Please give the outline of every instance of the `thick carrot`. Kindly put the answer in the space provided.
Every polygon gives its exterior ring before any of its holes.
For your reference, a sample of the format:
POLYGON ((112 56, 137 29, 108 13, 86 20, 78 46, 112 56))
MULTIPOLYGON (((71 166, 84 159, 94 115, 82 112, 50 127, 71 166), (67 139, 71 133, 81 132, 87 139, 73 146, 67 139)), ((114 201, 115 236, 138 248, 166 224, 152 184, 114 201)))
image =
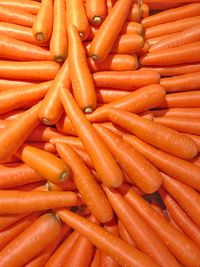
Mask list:
MULTIPOLYGON (((144 141, 166 152, 181 158, 186 159, 190 159, 194 157, 197 153, 197 149, 196 145, 193 140, 192 140, 186 136, 171 129, 158 124, 153 121, 148 120, 141 117, 135 114, 126 111, 114 109, 108 109, 108 116, 111 121, 124 128, 144 141), (156 136, 155 134, 156 131, 156 136)), ((153 119, 156 121, 158 118, 153 119)))
POLYGON ((24 26, 31 27, 32 27, 33 24, 35 19, 35 16, 27 13, 28 12, 21 11, 15 8, 7 7, 3 7, 5 6, 0 5, 0 21, 12 23, 24 26))
POLYGON ((104 71, 125 71, 136 70, 138 67, 138 61, 137 56, 133 54, 133 55, 114 54, 111 54, 107 56, 107 57, 104 61, 100 62, 96 62, 91 59, 92 58, 87 58, 87 62, 91 72, 104 71))
POLYGON ((170 214, 175 221, 178 225, 191 240, 193 240, 199 247, 200 245, 200 230, 192 221, 187 215, 181 208, 177 203, 166 191, 161 188, 159 191, 165 204, 170 214))
POLYGON ((66 17, 67 25, 71 25, 70 24, 74 25, 77 29, 82 40, 85 40, 89 34, 90 26, 89 28, 89 23, 87 17, 86 12, 83 1, 81 0, 66 0, 66 17))
POLYGON ((69 118, 79 137, 91 158, 96 169, 103 182, 107 185, 113 187, 118 187, 122 182, 122 174, 119 167, 116 162, 110 151, 109 151, 107 147, 98 135, 77 104, 68 90, 61 88, 60 93, 61 100, 65 110, 69 118))
POLYGON ((77 194, 73 192, 67 191, 69 192, 49 191, 51 192, 45 191, 29 191, 9 190, 1 190, 1 194, 0 199, 1 199, 0 210, 0 214, 5 214, 7 213, 12 214, 16 214, 31 213, 37 211, 41 211, 55 208, 68 207, 72 206, 79 205, 80 201, 77 194))
POLYGON ((32 28, 33 34, 36 40, 41 41, 48 41, 51 35, 53 23, 53 0, 42 0, 39 10, 33 24, 32 28))
POLYGON ((108 104, 109 103, 117 100, 120 99, 125 96, 129 95, 132 92, 128 91, 114 90, 98 89, 100 88, 96 89, 97 99, 98 103, 108 104))
POLYGON ((67 145, 62 143, 57 143, 56 148, 61 158, 68 164, 71 169, 73 173, 73 179, 86 204, 98 221, 103 222, 107 222, 111 220, 113 215, 111 207, 108 201, 105 196, 105 195, 100 186, 96 181, 93 175, 89 169, 79 157, 74 150, 67 145))
POLYGON ((62 137, 57 137, 50 139, 50 143, 54 144, 54 145, 58 143, 61 143, 66 144, 71 147, 71 146, 75 147, 74 146, 79 148, 84 149, 84 147, 81 141, 78 137, 68 136, 64 136, 62 137))
POLYGON ((134 247, 136 247, 136 244, 135 243, 128 232, 127 231, 125 227, 122 223, 121 220, 118 220, 118 226, 119 234, 122 240, 123 240, 128 243, 134 247))
POLYGON ((124 135, 123 138, 126 142, 133 146, 133 147, 156 167, 165 173, 186 184, 198 190, 199 190, 200 186, 200 168, 191 163, 191 162, 180 159, 155 148, 147 144, 133 135, 124 135))
POLYGON ((34 15, 37 14, 38 10, 39 10, 40 4, 34 1, 30 0, 0 0, 0 5, 6 7, 14 8, 34 15))
POLYGON ((29 145, 24 145, 17 151, 16 155, 24 162, 29 166, 39 173, 41 176, 52 182, 59 183, 61 183, 69 178, 70 172, 69 168, 61 159, 50 153, 29 145))
POLYGON ((158 13, 143 19, 142 21, 142 25, 146 28, 153 27, 151 26, 159 25, 164 23, 171 22, 182 19, 190 17, 192 17, 200 15, 200 10, 199 12, 200 6, 200 4, 198 3, 194 3, 172 9, 161 12, 158 13))
POLYGON ((49 51, 41 47, 32 44, 17 40, 13 38, 4 35, 0 35, 0 57, 3 58, 23 61, 44 61, 51 60, 51 56, 49 51))
POLYGON ((153 116, 156 117, 161 117, 170 116, 184 118, 193 118, 200 119, 200 108, 171 108, 167 109, 162 109, 152 110, 150 111, 153 116))
POLYGON ((116 2, 116 3, 100 27, 99 31, 97 33, 92 41, 90 48, 89 54, 91 58, 95 61, 102 61, 107 57, 111 50, 113 45, 119 34, 126 19, 128 15, 128 13, 132 3, 132 1, 128 0, 124 1, 120 0, 116 2))
POLYGON ((105 253, 112 257, 120 264, 125 265, 128 267, 135 266, 140 267, 144 267, 148 266, 154 267, 154 266, 158 267, 158 264, 149 257, 144 254, 128 244, 115 235, 111 233, 103 228, 76 214, 72 212, 65 209, 61 209, 56 212, 59 217, 66 223, 72 227, 82 235, 87 238, 90 242, 105 253))
POLYGON ((119 218, 122 222, 126 228, 128 232, 135 242, 138 248, 144 253, 152 258, 161 266, 179 266, 175 259, 168 249, 164 243, 155 233, 150 227, 146 221, 133 209, 121 194, 114 189, 111 189, 104 187, 104 189, 112 206, 119 218), (153 242, 153 246, 151 245, 153 242))
POLYGON ((174 48, 169 48, 150 53, 147 54, 140 58, 140 63, 143 65, 175 65, 185 63, 198 63, 200 59, 200 41, 198 42, 194 42, 190 44, 186 44, 186 45, 174 48))
POLYGON ((84 49, 82 45, 81 39, 75 26, 69 24, 68 28, 69 48, 69 68, 70 76, 72 83, 73 90, 73 94, 78 104, 82 110, 86 113, 91 113, 95 109, 96 105, 96 95, 94 83, 93 78, 88 66, 86 56, 84 49))
POLYGON ((35 82, 28 81, 14 80, 0 79, 0 91, 2 91, 15 88, 19 88, 23 86, 27 86, 35 84, 35 82))
POLYGON ((97 124, 92 125, 94 126, 100 136, 113 154, 116 160, 121 168, 128 176, 131 180, 135 184, 143 191, 147 193, 151 193, 156 191, 161 186, 162 180, 159 171, 152 165, 142 156, 138 152, 132 148, 118 136, 108 129, 104 127, 97 124))
POLYGON ((12 241, 0 252, 0 256, 1 262, 2 267, 7 266, 14 266, 18 267, 22 266, 31 260, 35 256, 43 250, 48 245, 55 240, 59 236, 61 229, 61 225, 60 221, 56 218, 54 214, 46 214, 42 216, 17 237, 12 241))
POLYGON ((62 23, 65 22, 66 13, 65 0, 54 0, 54 11, 53 26, 51 38, 50 43, 50 51, 53 59, 57 62, 63 62, 66 60, 68 53, 68 45, 67 32, 66 23, 62 23))
POLYGON ((107 13, 106 0, 86 0, 86 12, 88 19, 90 23, 96 25, 100 25, 106 17, 107 13))
POLYGON ((150 204, 130 188, 124 187, 119 189, 120 191, 131 206, 153 229, 163 241, 171 252, 176 258, 179 262, 183 264, 183 266, 192 267, 198 267, 199 265, 200 254, 200 250, 198 246, 186 236, 169 223, 166 219, 152 208, 150 204))

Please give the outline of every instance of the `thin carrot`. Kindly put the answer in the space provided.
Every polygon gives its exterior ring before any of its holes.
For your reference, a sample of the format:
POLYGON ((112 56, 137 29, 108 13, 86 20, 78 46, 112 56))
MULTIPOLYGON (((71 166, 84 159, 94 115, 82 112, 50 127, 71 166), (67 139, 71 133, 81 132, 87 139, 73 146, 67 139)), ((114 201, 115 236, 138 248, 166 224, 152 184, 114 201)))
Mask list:
POLYGON ((42 0, 39 10, 33 24, 32 28, 33 34, 36 40, 41 41, 45 41, 49 40, 52 31, 53 19, 53 0, 42 0))
POLYGON ((7 228, 15 223, 26 216, 30 214, 19 214, 15 215, 11 214, 3 214, 5 215, 1 215, 0 218, 0 228, 1 232, 2 230, 7 228))
POLYGON ((123 193, 124 198, 128 201, 132 208, 148 223, 167 246, 171 253, 175 256, 177 260, 185 266, 190 267, 195 267, 199 266, 200 250, 198 246, 186 236, 169 223, 166 219, 152 208, 149 203, 136 193, 130 188, 124 186, 120 188, 121 195, 123 193))
POLYGON ((86 113, 91 113, 95 109, 96 105, 96 96, 95 87, 92 75, 89 69, 84 49, 79 35, 77 29, 72 25, 68 25, 69 51, 69 67, 70 77, 72 82, 73 92, 76 101, 82 110, 86 113))
POLYGON ((68 53, 68 46, 67 31, 66 24, 62 22, 65 21, 66 13, 65 0, 54 0, 54 11, 53 26, 51 38, 50 43, 50 51, 53 59, 57 62, 63 62, 66 60, 68 53))
POLYGON ((69 178, 70 172, 69 168, 61 159, 50 153, 29 145, 23 145, 16 153, 17 157, 18 157, 29 166, 39 173, 41 176, 52 182, 59 183, 61 183, 69 178))
POLYGON ((162 109, 152 110, 150 111, 153 116, 156 117, 161 117, 170 116, 184 118, 199 118, 200 120, 200 108, 171 108, 167 109, 162 109))
POLYGON ((25 264, 44 249, 47 245, 54 241, 59 236, 61 229, 61 225, 60 221, 56 218, 54 214, 46 214, 42 216, 17 237, 6 246, 0 253, 1 265, 4 266, 10 266, 15 265, 16 267, 21 266, 25 264))
POLYGON ((85 40, 89 34, 90 26, 89 28, 89 23, 87 17, 86 12, 83 1, 81 0, 66 0, 66 11, 67 9, 66 16, 67 26, 71 24, 75 26, 77 29, 82 40, 85 40))
POLYGON ((32 27, 33 24, 35 19, 35 16, 27 13, 23 11, 17 10, 19 9, 9 7, 5 7, 1 5, 0 6, 0 21, 12 23, 24 26, 31 27, 32 27))
POLYGON ((123 1, 121 0, 116 2, 116 3, 100 27, 99 31, 97 33, 92 41, 90 48, 89 54, 93 61, 101 61, 105 59, 107 57, 111 50, 113 45, 119 34, 125 21, 132 3, 132 1, 128 0, 123 1))
POLYGON ((62 136, 60 137, 55 137, 51 139, 50 138, 50 143, 54 144, 54 145, 58 143, 61 143, 66 144, 71 147, 72 146, 78 147, 79 148, 84 149, 84 147, 81 141, 78 137, 70 136, 62 136))
POLYGON ((19 88, 23 86, 27 86, 35 84, 35 82, 28 81, 14 80, 0 79, 0 91, 2 91, 15 88, 19 88))
POLYGON ((101 254, 102 254, 100 250, 96 248, 95 250, 93 259, 91 263, 91 267, 101 267, 101 254))
POLYGON ((142 156, 138 152, 132 148, 118 136, 108 129, 97 124, 92 125, 94 126, 100 136, 113 154, 116 160, 121 168, 136 185, 143 191, 147 193, 151 193, 156 191, 160 187, 162 180, 159 171, 152 165, 142 156))
POLYGON ((103 182, 107 185, 113 187, 118 187, 122 182, 122 174, 115 160, 105 144, 100 138, 75 101, 69 91, 61 87, 60 93, 60 97, 65 110, 69 118, 79 137, 91 158, 96 169, 103 182), (93 140, 93 142, 90 141, 93 140), (102 157, 103 154, 103 159, 102 157))
POLYGON ((106 0, 86 0, 86 13, 90 23, 96 25, 100 25, 106 17, 107 13, 106 0))
POLYGON ((156 167, 165 173, 186 184, 198 190, 199 190, 200 186, 200 168, 191 163, 191 162, 180 159, 155 148, 147 144, 136 137, 132 135, 124 135, 123 138, 126 142, 133 146, 133 147, 156 167))
POLYGON ((125 265, 128 267, 134 266, 141 267, 152 266, 150 267, 159 266, 153 260, 125 242, 115 235, 111 233, 103 228, 76 214, 72 212, 65 209, 61 209, 56 212, 59 217, 66 223, 78 231, 82 235, 87 238, 90 242, 105 253, 112 257, 120 264, 125 265))
POLYGON ((128 91, 114 90, 98 89, 100 88, 96 89, 97 99, 98 103, 108 104, 109 103, 117 100, 120 99, 125 96, 129 95, 132 92, 128 91))
POLYGON ((0 35, 0 57, 3 58, 23 61, 44 61, 51 60, 51 56, 49 51, 41 47, 32 44, 17 40, 13 38, 4 35, 0 35))
MULTIPOLYGON (((124 128, 144 141, 166 152, 181 158, 186 159, 190 159, 194 157, 197 153, 197 149, 196 145, 193 140, 192 140, 186 136, 171 129, 158 124, 153 121, 148 120, 141 117, 135 114, 126 111, 114 109, 108 109, 108 116, 111 121, 124 128), (154 134, 156 131, 156 135, 154 134)), ((156 121, 158 118, 153 119, 156 121)))
POLYGON ((30 0, 0 0, 0 4, 1 6, 13 8, 18 9, 21 11, 23 11, 31 14, 36 15, 39 9, 40 5, 40 4, 34 1, 30 0))
POLYGON ((126 229, 120 220, 118 220, 118 224, 119 234, 122 240, 123 240, 128 243, 134 247, 136 247, 136 244, 135 243, 128 232, 127 231, 126 229))
POLYGON ((122 222, 125 226, 128 232, 133 239, 136 243, 137 247, 144 253, 152 258, 161 266, 178 266, 178 264, 173 256, 168 249, 164 243, 155 233, 150 227, 146 221, 141 218, 138 214, 129 204, 121 194, 114 189, 111 189, 104 187, 104 189, 111 204, 116 213, 122 222), (153 247, 151 245, 153 241, 153 247))

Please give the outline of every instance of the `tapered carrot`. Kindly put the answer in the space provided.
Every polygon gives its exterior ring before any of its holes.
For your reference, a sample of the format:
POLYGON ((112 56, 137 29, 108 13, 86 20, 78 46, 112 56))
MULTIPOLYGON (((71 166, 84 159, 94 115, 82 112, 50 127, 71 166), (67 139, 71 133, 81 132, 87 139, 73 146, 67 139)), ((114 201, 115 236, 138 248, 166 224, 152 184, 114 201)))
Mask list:
POLYGON ((97 99, 98 103, 108 104, 109 103, 117 100, 120 99, 125 96, 129 95, 132 92, 128 91, 114 90, 112 90, 96 89, 97 99))
POLYGON ((166 219, 152 208, 149 203, 136 193, 130 188, 125 187, 120 189, 120 191, 131 206, 153 229, 163 241, 171 252, 176 258, 179 262, 188 267, 197 266, 199 265, 200 251, 199 247, 192 241, 186 236, 169 223, 166 219))
POLYGON ((113 215, 112 210, 109 203, 106 198, 101 188, 96 181, 89 169, 79 157, 76 152, 67 145, 62 143, 57 143, 56 148, 61 158, 68 164, 71 169, 73 173, 73 177, 74 181, 86 204, 98 221, 103 222, 107 222, 111 220, 113 215))
POLYGON ((181 208, 177 203, 166 191, 161 188, 159 191, 166 206, 170 214, 175 221, 188 237, 192 239, 199 247, 200 245, 200 230, 191 220, 187 215, 181 208))
POLYGON ((87 58, 87 62, 89 67, 92 72, 103 71, 123 71, 136 70, 138 67, 138 61, 137 56, 133 54, 133 55, 114 54, 110 54, 104 61, 100 62, 96 62, 91 59, 92 58, 87 58))
POLYGON ((23 144, 33 146, 35 147, 51 153, 55 153, 56 151, 56 149, 54 145, 49 142, 26 142, 23 144))
POLYGON ((115 160, 105 144, 100 138, 90 123, 84 115, 79 107, 73 98, 70 92, 64 88, 61 88, 60 93, 60 97, 65 110, 69 118, 79 137, 91 158, 96 169, 103 182, 107 185, 113 187, 118 187, 122 182, 122 174, 115 160), (91 139, 93 141, 91 144, 91 139), (102 157, 103 154, 103 159, 102 157))
POLYGON ((13 38, 4 35, 0 35, 0 57, 3 58, 23 61, 44 61, 51 60, 51 56, 49 51, 41 47, 32 44, 17 40, 13 38))
POLYGON ((118 226, 119 234, 122 239, 123 240, 133 246, 136 247, 136 244, 135 243, 128 232, 127 231, 125 227, 119 219, 118 222, 118 226))
POLYGON ((0 79, 0 91, 2 91, 14 88, 19 88, 23 86, 27 86, 35 84, 35 82, 27 81, 16 80, 0 79))
POLYGON ((89 34, 89 23, 87 17, 86 12, 83 1, 81 0, 66 0, 66 17, 67 25, 71 25, 70 24, 74 25, 77 29, 82 40, 85 40, 89 34))
POLYGON ((123 138, 126 142, 133 146, 133 147, 156 167, 165 173, 186 184, 198 190, 199 190, 200 186, 200 168, 191 163, 191 162, 180 159, 155 148, 147 144, 133 135, 124 135, 123 138))
POLYGON ((0 21, 2 21, 16 24, 29 27, 32 27, 33 24, 35 19, 35 16, 27 13, 28 12, 21 11, 15 8, 7 7, 3 7, 5 6, 0 5, 0 21))
POLYGON ((7 228, 23 218, 28 215, 29 215, 28 213, 26 214, 19 214, 15 215, 11 214, 5 214, 0 216, 0 229, 2 232, 2 230, 7 228))
POLYGON ((107 13, 106 0, 99 0, 101 1, 95 0, 86 0, 86 13, 90 23, 96 25, 100 25, 106 17, 107 13))
POLYGON ((0 5, 6 7, 15 8, 15 9, 23 11, 34 15, 37 14, 38 10, 39 10, 40 4, 34 1, 30 0, 0 0, 0 5))
POLYGON ((128 22, 129 21, 140 22, 141 18, 141 6, 137 5, 139 4, 133 3, 132 4, 130 8, 129 13, 127 17, 128 22))
MULTIPOLYGON (((72 146, 72 148, 78 155, 82 160, 90 169, 94 169, 94 165, 91 159, 91 158, 85 150, 74 146, 72 146)), ((94 175, 93 171, 92 172, 94 175)), ((96 180, 96 175, 95 178, 96 180)))
POLYGON ((54 144, 61 143, 66 144, 71 147, 72 146, 78 147, 79 148, 84 149, 84 147, 81 141, 78 137, 68 136, 65 136, 61 137, 57 137, 50 139, 50 143, 54 144))
POLYGON ((41 41, 45 41, 49 40, 52 31, 53 19, 53 0, 42 0, 39 10, 33 24, 32 28, 33 34, 36 40, 41 41))
POLYGON ((162 109, 152 110, 150 111, 153 116, 156 117, 161 117, 170 116, 184 118, 196 118, 196 119, 200 118, 200 108, 170 108, 168 109, 162 109))
POLYGON ((162 180, 159 171, 144 158, 136 151, 128 145, 119 137, 111 131, 97 124, 94 124, 94 127, 97 131, 100 136, 113 154, 116 160, 121 168, 136 185, 143 191, 147 193, 151 193, 156 191, 160 187, 162 180))
POLYGON ((194 3, 172 9, 161 12, 159 14, 155 14, 146 18, 145 17, 142 21, 142 25, 146 28, 152 27, 153 26, 158 25, 169 22, 179 20, 184 18, 197 16, 200 15, 199 8, 200 8, 200 4, 198 3, 194 3))
POLYGON ((77 30, 74 25, 69 25, 68 27, 69 49, 69 69, 71 81, 72 81, 73 93, 76 100, 81 109, 86 113, 90 113, 95 109, 96 105, 96 95, 94 83, 92 75, 87 64, 87 61, 84 49, 82 45, 80 37, 77 30))
POLYGON ((60 221, 56 218, 54 214, 46 214, 42 216, 17 237, 6 246, 0 253, 1 265, 4 266, 10 266, 14 265, 16 266, 21 266, 25 264, 44 249, 47 245, 54 241, 59 235, 61 230, 61 225, 60 221), (14 257, 10 257, 11 254, 14 257))
POLYGON ((101 267, 101 254, 102 254, 100 250, 96 248, 96 250, 95 250, 93 259, 91 263, 91 267, 101 267))
POLYGON ((121 136, 125 133, 127 133, 127 131, 123 129, 115 124, 114 124, 111 122, 103 122, 100 124, 106 128, 110 129, 112 132, 120 136, 121 136))
POLYGON ((161 266, 178 266, 178 264, 173 256, 168 249, 164 243, 155 233, 145 221, 138 214, 129 204, 123 197, 120 193, 115 190, 104 187, 104 189, 113 208, 120 219, 133 239, 136 243, 137 247, 144 253, 152 258, 161 266), (151 242, 153 242, 153 246, 151 246, 151 242))
POLYGON ((140 267, 153 266, 158 266, 158 264, 150 258, 137 250, 113 234, 101 227, 78 215, 67 210, 61 209, 56 212, 59 217, 66 223, 78 231, 82 235, 87 238, 90 242, 105 253, 112 257, 120 264, 125 265, 128 267, 135 266, 140 267))
POLYGON ((100 27, 99 31, 97 33, 92 41, 90 48, 89 54, 91 58, 95 61, 101 61, 105 59, 110 52, 114 43, 118 36, 120 32, 125 21, 132 3, 133 2, 129 0, 123 1, 121 0, 117 2, 116 3, 100 27), (112 31, 109 30, 112 29, 112 31))
POLYGON ((67 180, 69 178, 70 172, 69 168, 61 159, 50 153, 29 145, 24 145, 17 151, 16 155, 24 162, 29 166, 39 173, 42 176, 51 182, 60 183, 67 180))
POLYGON ((50 43, 50 51, 53 59, 57 62, 63 62, 66 60, 68 53, 68 45, 67 34, 66 23, 62 23, 65 21, 66 13, 65 0, 55 0, 54 3, 54 11, 53 26, 51 38, 50 43))
POLYGON ((56 124, 56 129, 57 127, 58 131, 64 134, 66 134, 67 132, 68 135, 77 136, 76 130, 74 128, 71 123, 69 119, 66 115, 67 114, 63 114, 60 119, 56 124))
MULTIPOLYGON (((194 157, 197 153, 197 149, 196 145, 193 140, 184 135, 173 130, 167 127, 163 127, 153 121, 148 120, 141 117, 135 114, 126 111, 114 109, 108 109, 108 116, 111 121, 124 128, 144 141, 164 151, 181 158, 186 159, 190 159, 194 157), (156 135, 153 134, 156 132, 156 135)), ((155 122, 156 120, 159 118, 155 118, 155 122)))

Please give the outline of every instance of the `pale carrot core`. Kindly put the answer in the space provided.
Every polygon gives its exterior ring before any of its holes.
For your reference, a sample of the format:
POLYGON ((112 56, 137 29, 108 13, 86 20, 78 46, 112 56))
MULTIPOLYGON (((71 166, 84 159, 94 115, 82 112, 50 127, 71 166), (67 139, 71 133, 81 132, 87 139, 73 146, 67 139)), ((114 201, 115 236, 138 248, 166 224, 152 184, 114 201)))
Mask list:
POLYGON ((47 118, 43 118, 42 121, 43 123, 47 125, 51 125, 51 121, 48 119, 47 118))
POLYGON ((93 23, 96 25, 100 25, 102 22, 102 18, 99 16, 95 16, 93 19, 93 23))
POLYGON ((63 172, 61 175, 61 181, 65 181, 68 176, 68 172, 63 172))
POLYGON ((99 59, 97 55, 92 55, 91 58, 93 61, 98 61, 99 59))
POLYGON ((35 39, 39 41, 45 41, 45 35, 41 32, 39 32, 35 34, 35 39))
POLYGON ((87 113, 92 113, 93 110, 92 107, 88 107, 84 109, 84 112, 87 113))

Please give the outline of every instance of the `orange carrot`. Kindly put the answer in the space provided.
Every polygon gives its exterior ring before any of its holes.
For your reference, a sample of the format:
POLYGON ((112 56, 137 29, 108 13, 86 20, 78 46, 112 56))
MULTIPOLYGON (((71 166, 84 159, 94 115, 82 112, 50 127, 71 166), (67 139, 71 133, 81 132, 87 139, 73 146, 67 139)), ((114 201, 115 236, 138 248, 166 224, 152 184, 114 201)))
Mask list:
POLYGON ((68 210, 61 209, 56 212, 59 217, 66 223, 78 231, 82 235, 87 238, 90 242, 105 253, 112 257, 120 264, 125 265, 128 267, 134 266, 143 267, 149 266, 154 267, 158 267, 158 264, 149 257, 144 254, 128 244, 115 235, 111 233, 103 228, 76 214, 68 210))
POLYGON ((48 187, 48 191, 62 191, 64 190, 69 191, 67 190, 71 191, 74 191, 76 189, 76 185, 74 183, 72 179, 68 179, 67 181, 63 183, 58 185, 59 184, 55 184, 48 181, 46 185, 48 187))
POLYGON ((155 37, 149 38, 148 37, 148 41, 150 45, 150 47, 151 47, 160 41, 169 37, 172 36, 173 33, 169 34, 167 34, 155 37))
POLYGON ((95 61, 103 61, 108 55, 111 50, 113 45, 119 34, 125 21, 132 3, 132 1, 128 0, 123 1, 119 0, 114 6, 100 27, 99 31, 97 33, 92 41, 90 48, 89 54, 91 58, 95 61))
POLYGON ((69 25, 68 27, 69 49, 69 69, 71 81, 72 81, 73 93, 76 100, 81 109, 86 113, 90 113, 95 109, 96 105, 96 95, 94 83, 92 75, 87 64, 87 62, 85 52, 79 35, 77 30, 74 25, 69 25))
POLYGON ((53 59, 57 62, 63 62, 66 60, 68 53, 68 46, 67 33, 66 24, 62 22, 66 21, 65 20, 66 14, 65 0, 54 0, 54 11, 53 26, 51 38, 50 43, 50 51, 53 59))
POLYGON ((33 146, 45 151, 52 153, 55 153, 56 151, 56 149, 54 145, 48 142, 26 142, 23 144, 33 146))
POLYGON ((60 93, 61 100, 65 110, 69 118, 79 137, 91 158, 96 169, 103 182, 107 185, 113 187, 118 187, 122 182, 122 174, 115 160, 110 152, 106 146, 95 131, 90 123, 84 115, 79 107, 68 90, 61 88, 60 93), (93 141, 91 144, 91 139, 93 141), (102 157, 103 154, 103 159, 102 157))
POLYGON ((129 13, 127 17, 127 20, 130 21, 140 22, 141 18, 141 6, 139 6, 139 4, 132 3, 131 7, 130 8, 129 13))
POLYGON ((29 215, 28 213, 26 214, 16 214, 18 215, 8 214, 0 215, 0 230, 2 230, 6 228, 7 228, 23 218, 28 215, 29 215))
POLYGON ((120 220, 118 220, 118 224, 119 234, 122 240, 123 240, 128 243, 134 247, 136 247, 136 244, 135 243, 128 232, 127 231, 126 229, 120 220))
MULTIPOLYGON (((193 140, 192 140, 186 136, 171 129, 158 124, 153 121, 148 120, 141 117, 135 114, 126 111, 114 109, 108 109, 108 116, 111 121, 124 128, 144 141, 166 152, 181 158, 186 159, 190 159, 194 157, 197 153, 197 149, 196 145, 193 140), (154 134, 156 131, 156 135, 154 134)), ((153 119, 156 121, 158 118, 153 119)))
POLYGON ((148 41, 146 41, 143 46, 142 49, 141 49, 137 52, 137 56, 140 57, 143 55, 148 53, 150 48, 150 45, 148 41))
POLYGON ((52 31, 53 19, 53 0, 42 0, 39 10, 33 24, 32 28, 33 34, 36 40, 41 41, 45 41, 49 40, 52 31))
POLYGON ((100 250, 96 248, 95 252, 94 253, 93 259, 91 263, 91 266, 89 267, 101 267, 101 256, 102 254, 100 250))
POLYGON ((191 134, 183 133, 186 135, 190 138, 195 142, 198 149, 198 152, 200 152, 200 136, 195 135, 191 134))
POLYGON ((170 116, 184 118, 200 118, 200 108, 170 108, 168 109, 162 109, 152 110, 150 111, 153 116, 156 117, 161 117, 170 116))
POLYGON ((30 0, 0 0, 0 5, 5 7, 14 8, 18 10, 20 10, 34 15, 37 14, 38 10, 39 10, 40 4, 34 1, 30 0))
POLYGON ((14 88, 19 88, 23 86, 27 86, 35 84, 35 82, 28 81, 14 80, 0 79, 0 91, 2 91, 14 88))
MULTIPOLYGON (((92 172, 94 176, 94 166, 92 161, 90 157, 87 152, 83 149, 73 146, 72 147, 72 148, 78 155, 87 166, 91 169, 92 169, 92 172)), ((97 181, 97 178, 95 174, 95 178, 97 181)))
POLYGON ((90 23, 96 25, 100 25, 106 17, 107 13, 106 0, 86 0, 86 13, 90 23))
POLYGON ((98 89, 100 88, 96 89, 97 99, 98 103, 108 104, 109 103, 117 100, 120 99, 125 96, 129 95, 132 92, 128 91, 114 90, 98 89))
POLYGON ((54 144, 54 145, 58 143, 61 143, 66 144, 71 147, 71 146, 75 147, 74 146, 79 148, 84 149, 84 147, 81 141, 78 137, 68 136, 65 136, 61 137, 55 137, 51 139, 50 138, 50 143, 54 144))
POLYGON ((60 119, 56 124, 56 129, 57 127, 58 131, 64 134, 68 133, 66 134, 68 135, 77 136, 77 134, 69 119, 66 115, 67 114, 63 114, 60 119))

